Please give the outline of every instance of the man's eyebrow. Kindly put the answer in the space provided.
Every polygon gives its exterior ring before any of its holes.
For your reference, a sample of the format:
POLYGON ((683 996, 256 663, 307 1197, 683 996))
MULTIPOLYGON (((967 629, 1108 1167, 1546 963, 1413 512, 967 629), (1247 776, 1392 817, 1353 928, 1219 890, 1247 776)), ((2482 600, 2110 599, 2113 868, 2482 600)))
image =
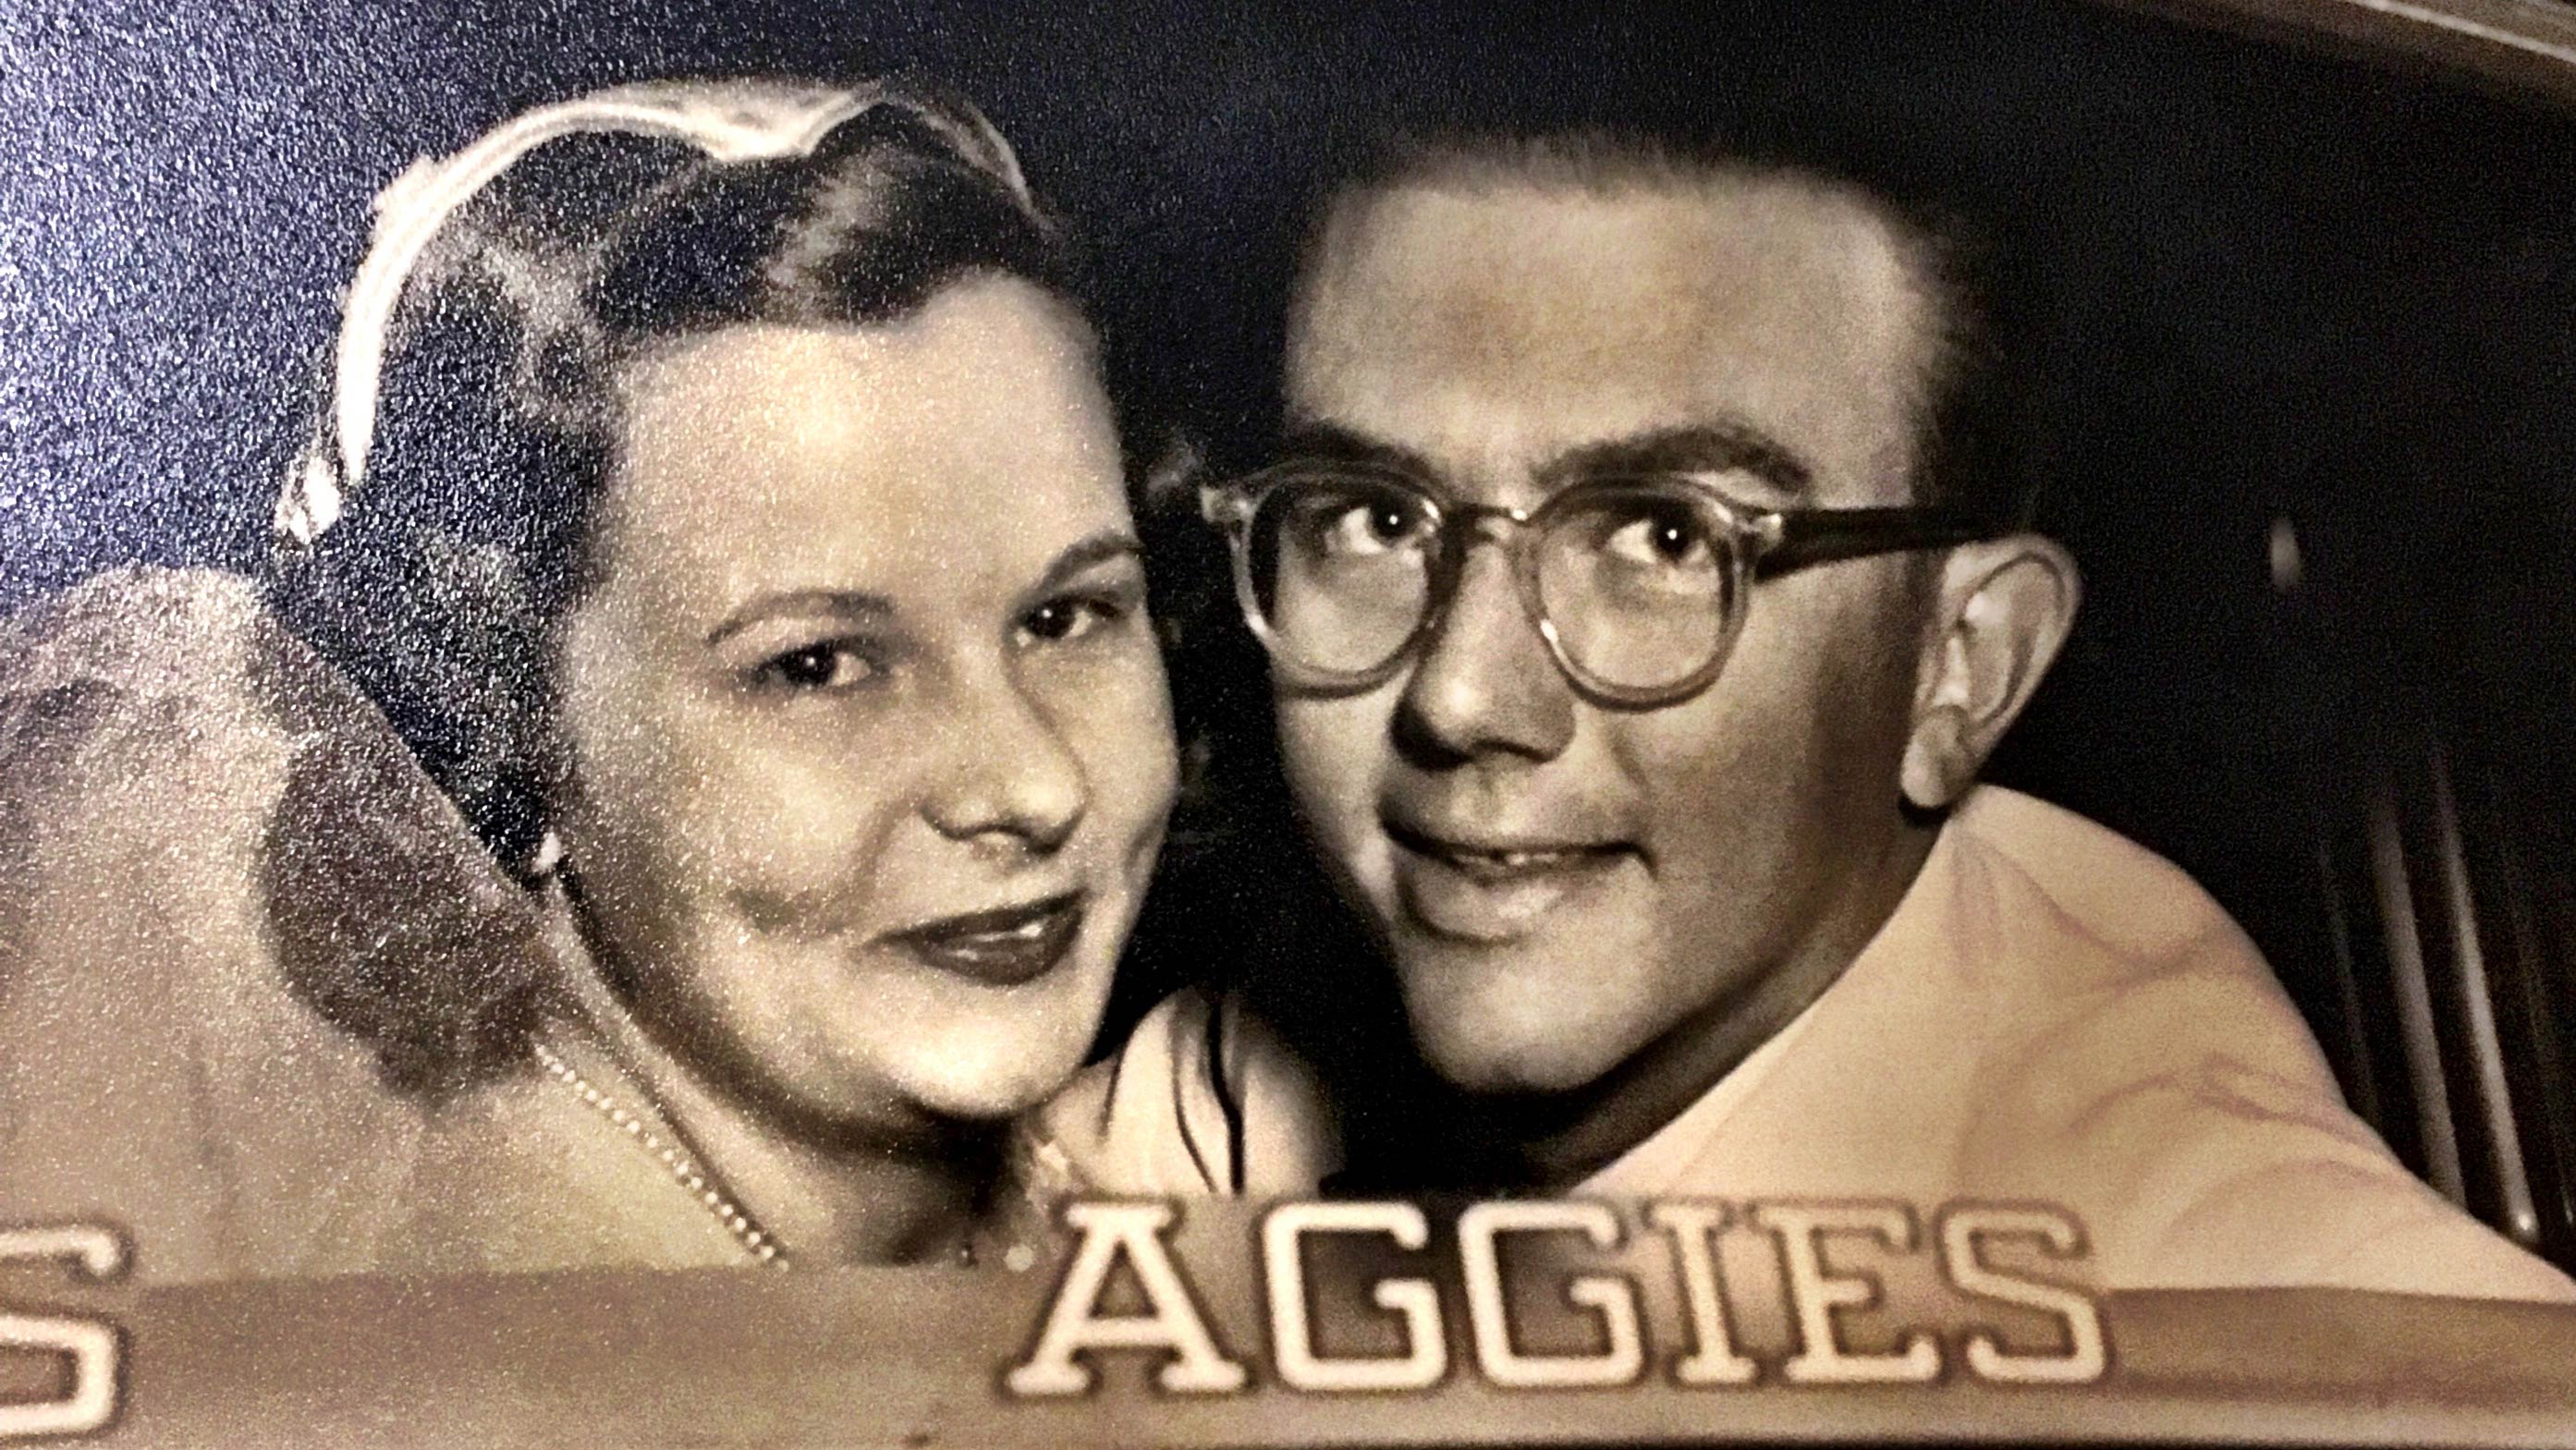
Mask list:
POLYGON ((1680 426, 1579 446, 1556 457, 1541 472, 1550 479, 1622 473, 1742 472, 1763 480, 1784 495, 1803 496, 1813 490, 1812 473, 1804 461, 1784 445, 1750 425, 1730 420, 1680 426))
POLYGON ((859 591, 823 589, 803 589, 760 595, 738 607, 710 632, 705 643, 712 646, 752 626, 770 619, 829 615, 843 617, 855 622, 878 622, 897 613, 892 601, 881 595, 859 591))
POLYGON ((1031 592, 1042 593, 1101 563, 1123 557, 1142 559, 1142 543, 1132 534, 1119 530, 1106 530, 1090 536, 1068 547, 1051 563, 1031 592))
POLYGON ((1426 457, 1410 449, 1340 425, 1312 420, 1293 420, 1283 432, 1278 452, 1286 457, 1378 465, 1425 479, 1438 478, 1438 471, 1426 457))
MULTIPOLYGON (((1557 456, 1538 471, 1540 479, 1553 482, 1609 473, 1661 473, 1742 472, 1761 479, 1784 496, 1803 497, 1813 489, 1812 470, 1795 452, 1749 423, 1727 420, 1676 426, 1578 446, 1557 456)), ((1300 420, 1284 432, 1280 452, 1288 456, 1370 464, 1392 468, 1425 480, 1442 476, 1427 458, 1409 449, 1336 424, 1300 420)))

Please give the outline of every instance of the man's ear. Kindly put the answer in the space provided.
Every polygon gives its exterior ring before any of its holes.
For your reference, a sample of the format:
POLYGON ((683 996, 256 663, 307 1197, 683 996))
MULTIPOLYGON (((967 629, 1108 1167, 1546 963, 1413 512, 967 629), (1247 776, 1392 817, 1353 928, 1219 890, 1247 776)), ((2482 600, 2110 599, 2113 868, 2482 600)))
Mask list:
POLYGON ((2023 533, 1954 548, 1943 564, 1920 670, 1911 731, 1902 763, 1900 785, 1909 804, 1932 811, 1948 806, 1964 794, 2055 658, 2074 621, 2082 587, 2073 558, 2055 542, 2035 534, 2023 533))

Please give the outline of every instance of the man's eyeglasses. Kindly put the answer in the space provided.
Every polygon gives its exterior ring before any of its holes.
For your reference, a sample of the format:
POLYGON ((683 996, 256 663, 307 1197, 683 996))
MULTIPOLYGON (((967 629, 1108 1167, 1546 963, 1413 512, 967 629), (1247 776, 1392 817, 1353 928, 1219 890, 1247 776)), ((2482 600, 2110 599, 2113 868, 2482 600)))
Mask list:
POLYGON ((1479 531, 1506 550, 1523 609, 1570 682, 1600 704, 1641 709, 1676 703, 1704 689, 1719 673, 1742 622, 1752 583, 1812 564, 1962 543, 1997 535, 1998 528, 1959 509, 1935 505, 1839 509, 1765 510, 1728 499, 1705 473, 1623 475, 1586 478, 1527 511, 1443 500, 1403 471, 1365 464, 1292 462, 1201 489, 1201 512, 1230 542, 1238 598, 1247 622, 1291 684, 1322 690, 1358 690, 1380 683, 1439 625, 1479 531))

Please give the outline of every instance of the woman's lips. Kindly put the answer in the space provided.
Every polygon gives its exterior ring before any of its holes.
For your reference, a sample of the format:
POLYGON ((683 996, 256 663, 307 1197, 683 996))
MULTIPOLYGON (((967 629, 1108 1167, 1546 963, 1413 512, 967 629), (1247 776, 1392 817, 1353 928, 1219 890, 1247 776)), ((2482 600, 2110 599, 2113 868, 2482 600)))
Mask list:
POLYGON ((947 917, 890 935, 884 940, 931 966, 990 985, 1007 986, 1030 982, 1052 970, 1066 955, 1077 938, 1083 919, 1083 896, 1069 893, 1028 904, 947 917))

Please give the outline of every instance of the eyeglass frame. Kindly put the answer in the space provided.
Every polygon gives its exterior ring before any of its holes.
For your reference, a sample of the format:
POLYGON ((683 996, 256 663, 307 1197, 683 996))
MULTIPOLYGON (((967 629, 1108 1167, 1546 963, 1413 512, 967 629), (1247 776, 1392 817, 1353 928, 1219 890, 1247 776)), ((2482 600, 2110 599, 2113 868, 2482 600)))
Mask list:
POLYGON ((1293 686, 1335 693, 1355 693, 1383 683, 1439 629, 1458 592, 1469 550, 1482 532, 1505 551, 1523 614, 1545 643, 1558 670, 1587 700, 1612 709, 1649 710, 1682 702, 1708 689, 1725 667, 1751 608, 1752 585, 1813 565, 1990 540, 2013 530, 1977 511, 1952 504, 1916 504, 1843 508, 1761 508, 1731 497, 1713 483, 1735 469, 1621 470, 1580 478, 1528 510, 1445 498, 1413 471, 1373 462, 1296 460, 1200 485, 1200 515, 1228 541, 1238 606, 1246 624, 1293 686), (1535 541, 1546 536, 1548 520, 1603 488, 1641 485, 1677 485, 1714 516, 1727 557, 1727 599, 1719 635, 1705 664, 1670 684, 1635 688, 1605 680, 1575 661, 1541 599, 1535 541), (1391 487, 1417 499, 1431 519, 1432 556, 1419 620, 1382 662, 1361 671, 1327 671, 1297 657, 1271 627, 1259 603, 1251 534, 1255 516, 1275 491, 1294 480, 1328 474, 1391 487))

